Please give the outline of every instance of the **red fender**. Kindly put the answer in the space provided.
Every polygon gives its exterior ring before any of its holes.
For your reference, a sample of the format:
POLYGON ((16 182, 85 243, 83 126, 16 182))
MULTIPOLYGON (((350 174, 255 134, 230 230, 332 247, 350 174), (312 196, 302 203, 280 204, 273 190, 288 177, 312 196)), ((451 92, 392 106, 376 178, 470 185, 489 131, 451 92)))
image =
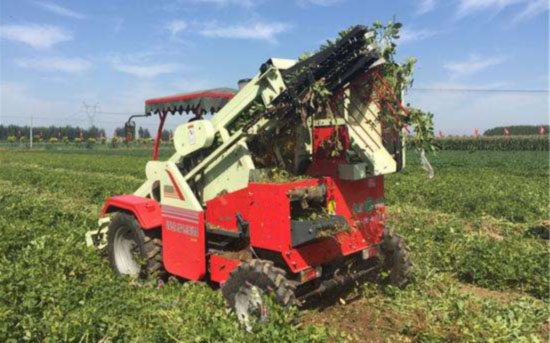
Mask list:
POLYGON ((161 208, 158 202, 154 200, 133 195, 122 195, 108 198, 102 209, 101 214, 103 216, 108 213, 116 212, 122 210, 130 212, 136 217, 140 226, 144 229, 151 229, 161 227, 162 223, 162 217, 161 208))

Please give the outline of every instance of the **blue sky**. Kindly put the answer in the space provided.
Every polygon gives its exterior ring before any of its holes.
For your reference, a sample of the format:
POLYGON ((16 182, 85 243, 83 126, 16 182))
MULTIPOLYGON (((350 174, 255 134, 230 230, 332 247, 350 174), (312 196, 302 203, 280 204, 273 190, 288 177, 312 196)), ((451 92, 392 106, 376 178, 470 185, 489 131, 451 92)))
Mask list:
MULTIPOLYGON (((383 1, 349 0, 185 0, 132 1, 112 0, 79 1, 3 0, 0 4, 0 119, 2 123, 26 124, 33 113, 37 125, 90 125, 82 104, 98 105, 94 124, 113 130, 126 116, 103 112, 142 112, 144 99, 185 91, 222 86, 236 87, 236 80, 254 75, 262 63, 270 57, 295 58, 305 51, 311 51, 346 27, 356 24, 369 24, 377 20, 385 22, 394 17, 405 25, 399 47, 399 59, 414 56, 418 59, 414 87, 407 95, 408 103, 435 113, 436 129, 448 134, 472 134, 474 127, 482 130, 499 125, 547 123, 549 110, 548 92, 548 71, 548 0, 406 0, 383 1), (539 90, 538 92, 480 91, 485 90, 539 90), (466 92, 455 89, 475 90, 466 92)), ((153 129, 156 123, 150 120, 142 125, 153 129)), ((173 118, 170 128, 179 122, 173 118)))

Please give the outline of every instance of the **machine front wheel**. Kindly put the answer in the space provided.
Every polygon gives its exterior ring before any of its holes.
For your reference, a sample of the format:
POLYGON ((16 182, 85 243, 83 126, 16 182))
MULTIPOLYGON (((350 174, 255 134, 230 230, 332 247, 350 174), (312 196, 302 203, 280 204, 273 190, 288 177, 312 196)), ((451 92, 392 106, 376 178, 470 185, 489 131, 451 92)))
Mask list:
POLYGON ((409 281, 411 276, 412 262, 410 256, 410 250, 407 246, 403 237, 394 233, 390 229, 384 235, 381 247, 382 253, 384 257, 384 268, 389 274, 386 280, 388 284, 401 288, 405 287, 409 281))
POLYGON ((270 261, 254 259, 247 262, 244 262, 232 272, 222 288, 222 292, 230 307, 235 311, 240 322, 250 331, 252 327, 252 320, 262 321, 268 318, 268 314, 267 307, 264 301, 264 296, 268 295, 272 295, 275 302, 285 307, 298 304, 294 293, 295 285, 286 278, 284 270, 278 268, 270 261))
POLYGON ((140 227, 134 216, 126 213, 117 213, 110 222, 108 233, 108 254, 111 266, 120 275, 128 275, 145 279, 151 276, 162 272, 162 243, 157 230, 145 231, 140 227))

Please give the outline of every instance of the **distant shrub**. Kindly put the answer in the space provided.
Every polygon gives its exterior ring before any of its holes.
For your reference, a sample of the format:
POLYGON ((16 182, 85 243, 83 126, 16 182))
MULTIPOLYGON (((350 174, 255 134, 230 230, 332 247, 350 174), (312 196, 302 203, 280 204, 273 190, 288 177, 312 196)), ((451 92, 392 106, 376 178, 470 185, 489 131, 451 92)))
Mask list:
POLYGON ((51 144, 56 144, 58 143, 58 139, 55 137, 51 137, 49 140, 51 144))
POLYGON ((7 140, 8 142, 13 144, 14 143, 16 142, 16 137, 14 136, 8 136, 7 140))
POLYGON ((97 142, 95 138, 91 138, 91 137, 87 139, 86 143, 86 147, 88 148, 92 148, 96 143, 97 142))
POLYGON ((113 136, 111 139, 111 147, 116 148, 118 145, 120 141, 120 140, 117 136, 113 136))
POLYGON ((64 144, 67 145, 70 143, 69 137, 68 136, 64 136, 63 139, 62 138, 64 144))

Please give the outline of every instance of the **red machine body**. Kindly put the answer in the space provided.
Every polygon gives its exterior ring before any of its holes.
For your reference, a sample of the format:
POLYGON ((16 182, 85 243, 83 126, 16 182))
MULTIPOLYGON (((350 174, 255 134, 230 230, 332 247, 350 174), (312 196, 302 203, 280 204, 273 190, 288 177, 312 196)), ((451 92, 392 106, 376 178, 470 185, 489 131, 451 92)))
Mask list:
POLYGON ((196 212, 166 205, 162 205, 162 219, 163 261, 165 269, 170 273, 191 280, 203 280, 206 273, 206 254, 204 212, 196 212))
MULTIPOLYGON (((160 204, 156 200, 127 195, 109 198, 102 211, 103 215, 120 210, 133 213, 140 225, 144 229, 161 228, 163 247, 163 261, 165 269, 171 274, 190 280, 208 280, 224 284, 230 273, 242 262, 237 258, 226 257, 214 249, 210 249, 207 236, 211 234, 249 240, 249 247, 253 250, 278 255, 292 274, 305 273, 332 261, 364 251, 368 257, 377 254, 376 245, 380 243, 383 235, 385 218, 383 175, 353 181, 338 179, 338 164, 347 163, 344 153, 337 156, 330 156, 325 148, 336 136, 343 145, 343 152, 349 147, 350 141, 346 126, 315 128, 313 136, 313 160, 307 172, 310 178, 286 183, 266 183, 250 182, 246 188, 219 196, 206 202, 205 210, 198 212, 160 204), (303 228, 308 222, 293 218, 293 205, 290 193, 302 190, 306 191, 319 186, 324 190, 322 204, 333 216, 343 219, 347 229, 326 237, 306 237, 311 233, 303 228)), ((309 273, 307 278, 315 278, 315 273, 309 273)))
POLYGON ((141 228, 146 230, 160 227, 162 223, 161 206, 154 200, 131 195, 121 195, 108 198, 101 211, 101 216, 104 216, 109 213, 120 211, 132 213, 137 220, 141 228))

